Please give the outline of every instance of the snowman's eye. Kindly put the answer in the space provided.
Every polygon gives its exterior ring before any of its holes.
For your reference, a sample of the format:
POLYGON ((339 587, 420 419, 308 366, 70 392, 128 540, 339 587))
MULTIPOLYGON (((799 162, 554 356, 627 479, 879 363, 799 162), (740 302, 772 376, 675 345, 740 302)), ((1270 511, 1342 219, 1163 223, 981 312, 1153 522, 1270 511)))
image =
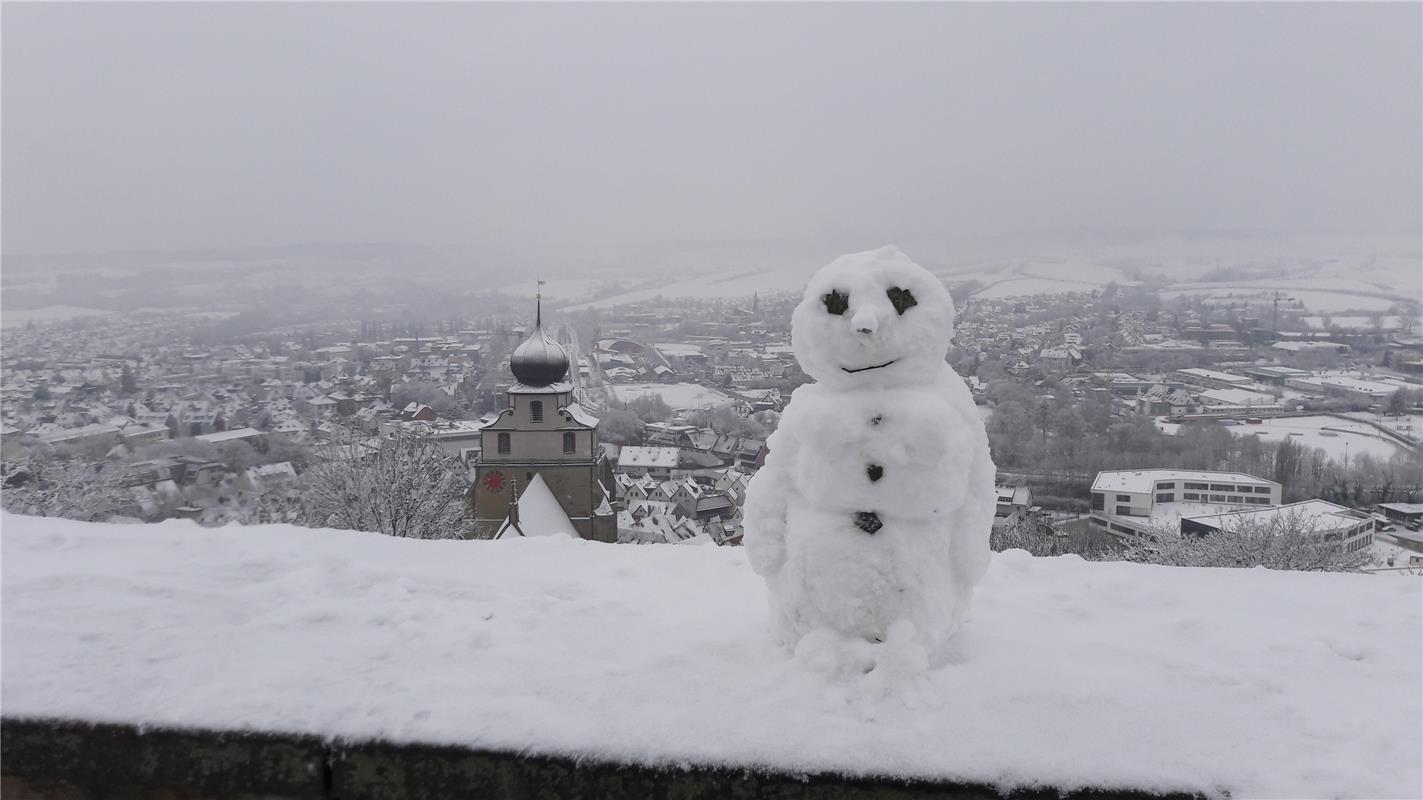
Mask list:
POLYGON ((887 295, 898 314, 903 315, 908 309, 917 305, 917 301, 909 290, 897 287, 893 287, 887 290, 887 295))
POLYGON ((837 290, 832 290, 831 292, 823 295, 822 299, 828 312, 833 315, 843 315, 848 309, 848 295, 840 292, 837 290))

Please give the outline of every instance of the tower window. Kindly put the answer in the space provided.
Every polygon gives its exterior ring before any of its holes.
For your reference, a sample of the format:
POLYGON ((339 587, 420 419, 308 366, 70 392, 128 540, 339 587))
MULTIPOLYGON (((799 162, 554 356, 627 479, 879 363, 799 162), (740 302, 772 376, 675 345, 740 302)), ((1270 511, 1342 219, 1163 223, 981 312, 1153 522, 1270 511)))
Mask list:
POLYGON ((563 435, 563 453, 574 453, 576 450, 576 435, 572 432, 565 432, 563 435))
POLYGON ((511 438, 509 433, 505 432, 500 432, 498 436, 497 444, 498 452, 502 454, 506 454, 511 453, 511 438))
POLYGON ((543 406, 542 401, 535 400, 530 402, 530 418, 532 422, 543 422, 543 406))

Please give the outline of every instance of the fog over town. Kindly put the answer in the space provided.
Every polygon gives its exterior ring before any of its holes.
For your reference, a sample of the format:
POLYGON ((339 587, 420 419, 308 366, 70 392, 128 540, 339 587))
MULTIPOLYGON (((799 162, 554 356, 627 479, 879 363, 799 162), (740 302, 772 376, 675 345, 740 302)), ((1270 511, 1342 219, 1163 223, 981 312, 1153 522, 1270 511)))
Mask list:
MULTIPOLYGON (((596 756, 992 783, 1290 797, 1410 795, 1416 765, 1417 579, 1423 569, 1423 4, 4 3, 0 35, 0 464, 5 528, 5 702, 30 716, 470 743, 502 752, 584 753, 584 718, 609 726, 596 756), (216 691, 230 665, 211 664, 210 624, 244 652, 280 652, 290 630, 361 670, 317 691, 278 668, 247 690, 216 691), (943 553, 907 549, 870 577, 812 565, 867 564, 917 523, 949 544, 952 580, 903 579, 943 553), (905 748, 852 750, 814 732, 839 726, 798 669, 845 689, 855 739, 905 748), (170 660, 154 705, 125 643, 96 656, 79 644, 122 632, 170 660), (487 694, 403 685, 396 667, 488 679, 487 694), (973 740, 996 723, 1033 758, 915 744, 973 740), (1061 633, 1077 660, 988 633, 1036 626, 1061 633), (150 627, 191 584, 211 591, 192 605, 211 618, 150 627), (1015 694, 1004 666, 1072 664, 1059 674, 1022 677, 1054 702, 1015 694), (222 621, 277 600, 317 611, 224 628, 222 621), (686 697, 604 685, 626 665, 640 687, 676 674, 686 697), (958 682, 1000 702, 1001 716, 959 705, 958 682), (785 706, 788 727, 759 729, 747 707, 785 706), (1337 772, 1314 770, 1311 754, 1349 739, 1337 772), (1334 655, 1319 667, 1290 647, 1318 640, 1334 655), (588 660, 588 682, 544 667, 588 660), (1198 709, 1221 721, 1207 736, 1186 721, 1198 709), (822 521, 839 560, 815 554, 822 521), (1230 731, 1216 751, 1179 746, 1230 731), (658 713, 686 707, 690 734, 658 713), (472 637, 423 639, 476 621, 472 637), (838 618, 823 597, 859 598, 838 618), (64 683, 102 687, 72 703, 64 683), (1370 687, 1346 702, 1322 687, 1370 687), (291 562, 320 564, 282 585, 291 562), (476 735, 452 718, 493 720, 476 735), (1139 648, 1117 659, 1103 640, 1139 648), (1110 583, 1110 600, 1079 594, 1110 583)), ((246 784, 201 796, 302 794, 246 784)), ((303 656, 278 667, 346 673, 303 656)), ((11 779, 71 781, 39 770, 11 779)))

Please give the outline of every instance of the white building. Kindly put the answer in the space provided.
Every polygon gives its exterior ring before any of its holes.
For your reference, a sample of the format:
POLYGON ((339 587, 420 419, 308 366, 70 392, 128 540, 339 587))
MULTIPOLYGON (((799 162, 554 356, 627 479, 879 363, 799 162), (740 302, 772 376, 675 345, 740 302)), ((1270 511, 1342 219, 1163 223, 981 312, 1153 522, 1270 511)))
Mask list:
POLYGON ((996 499, 995 517, 1006 517, 1016 511, 1026 512, 1033 504, 1031 488, 1025 485, 1017 486, 1006 486, 1000 485, 995 487, 996 499))
POLYGON ((1214 370, 1199 368, 1179 369, 1172 373, 1172 377, 1183 382, 1204 388, 1250 388, 1253 383, 1252 379, 1248 377, 1214 370))
POLYGON ((1353 552, 1372 545, 1376 521, 1371 515, 1319 499, 1314 499, 1271 508, 1235 511, 1212 515, 1182 519, 1181 534, 1207 535, 1231 529, 1242 524, 1287 524, 1326 541, 1337 541, 1342 552, 1353 552))
POLYGON ((1098 473, 1091 489, 1091 526, 1125 540, 1149 534, 1155 529, 1180 529, 1182 520, 1219 514, 1247 507, 1277 507, 1282 501, 1282 488, 1279 483, 1240 473, 1162 469, 1106 471, 1098 473))
POLYGON ((619 471, 632 476, 650 475, 664 479, 670 477, 671 471, 677 467, 680 449, 673 447, 624 446, 620 451, 618 463, 619 471))
POLYGON ((1215 388, 1198 393, 1198 399, 1202 407, 1202 413, 1211 414, 1219 414, 1259 412, 1272 412, 1282 410, 1282 406, 1278 399, 1270 395, 1243 389, 1227 389, 1215 388))

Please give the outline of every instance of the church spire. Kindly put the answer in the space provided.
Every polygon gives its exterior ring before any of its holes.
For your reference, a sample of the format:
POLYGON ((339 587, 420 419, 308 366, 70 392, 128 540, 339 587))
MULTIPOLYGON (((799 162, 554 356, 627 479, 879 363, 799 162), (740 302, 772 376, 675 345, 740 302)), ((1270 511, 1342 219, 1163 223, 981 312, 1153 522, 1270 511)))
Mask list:
MULTIPOLYGON (((567 352, 542 329, 541 312, 541 289, 536 292, 536 325, 526 340, 515 349, 510 359, 510 366, 515 378, 523 385, 537 387, 548 386, 564 379, 569 368, 569 358, 567 352)), ((539 278, 538 287, 545 283, 539 278)))

